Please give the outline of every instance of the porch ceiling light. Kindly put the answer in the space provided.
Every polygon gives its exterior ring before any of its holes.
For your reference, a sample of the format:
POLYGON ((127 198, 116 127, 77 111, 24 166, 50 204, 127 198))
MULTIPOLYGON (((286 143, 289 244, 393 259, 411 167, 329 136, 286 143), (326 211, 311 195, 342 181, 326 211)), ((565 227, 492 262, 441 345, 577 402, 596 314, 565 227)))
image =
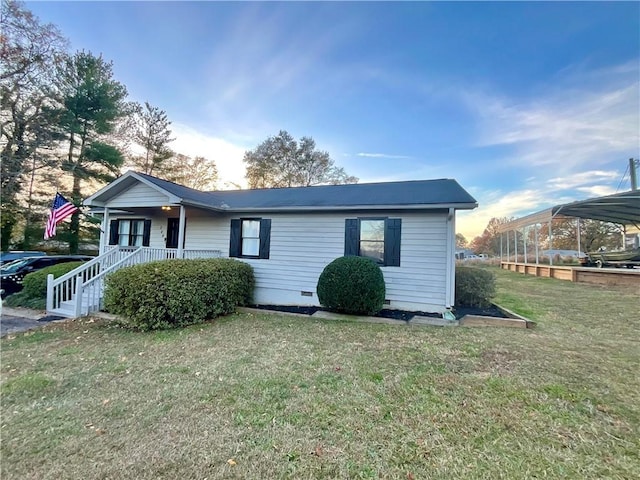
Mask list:
POLYGON ((165 205, 164 204, 161 208, 162 210, 167 211, 171 210, 171 206, 165 205))

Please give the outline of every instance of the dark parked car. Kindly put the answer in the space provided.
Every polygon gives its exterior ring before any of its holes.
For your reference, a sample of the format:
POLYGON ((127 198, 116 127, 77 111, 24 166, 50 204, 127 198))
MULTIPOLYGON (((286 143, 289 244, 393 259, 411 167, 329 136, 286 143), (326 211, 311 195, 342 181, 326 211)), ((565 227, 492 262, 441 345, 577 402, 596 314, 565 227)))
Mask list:
POLYGON ((93 257, 82 255, 57 255, 51 256, 28 257, 10 262, 5 264, 0 267, 0 288, 2 289, 1 298, 5 298, 7 296, 20 291, 23 287, 22 283, 25 276, 30 273, 37 271, 50 266, 69 262, 86 261, 91 260, 93 257))
POLYGON ((47 255, 46 252, 36 251, 5 251, 0 253, 0 265, 2 265, 9 262, 27 257, 43 256, 47 255))

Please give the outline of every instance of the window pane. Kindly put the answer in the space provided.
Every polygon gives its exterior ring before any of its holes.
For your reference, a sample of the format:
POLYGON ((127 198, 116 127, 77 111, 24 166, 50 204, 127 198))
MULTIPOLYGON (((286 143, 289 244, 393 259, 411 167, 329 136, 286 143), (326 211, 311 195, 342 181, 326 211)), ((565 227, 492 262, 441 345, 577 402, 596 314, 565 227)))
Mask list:
POLYGON ((129 246, 129 242, 130 222, 129 220, 120 220, 119 225, 118 234, 119 232, 118 239, 118 246, 129 246))
POLYGON ((384 241, 384 220, 361 220, 360 224, 361 228, 361 235, 360 237, 362 241, 384 241))
POLYGON ((243 238, 242 243, 242 250, 241 254, 251 256, 259 256, 259 239, 255 238, 243 238))
POLYGON ((252 238, 259 238, 260 220, 242 220, 242 237, 245 238, 249 237, 252 238))
POLYGON ((131 230, 131 234, 134 235, 142 235, 144 227, 144 222, 143 220, 139 220, 137 221, 132 221, 131 230))
POLYGON ((379 262, 384 262, 384 242, 370 241, 361 241, 360 246, 360 256, 369 257, 379 262))
POLYGON ((132 246, 142 246, 142 242, 143 238, 142 235, 135 235, 137 236, 132 236, 132 246))
POLYGON ((128 220, 120 220, 119 222, 119 226, 118 233, 121 235, 128 235, 130 231, 130 223, 132 223, 128 220))

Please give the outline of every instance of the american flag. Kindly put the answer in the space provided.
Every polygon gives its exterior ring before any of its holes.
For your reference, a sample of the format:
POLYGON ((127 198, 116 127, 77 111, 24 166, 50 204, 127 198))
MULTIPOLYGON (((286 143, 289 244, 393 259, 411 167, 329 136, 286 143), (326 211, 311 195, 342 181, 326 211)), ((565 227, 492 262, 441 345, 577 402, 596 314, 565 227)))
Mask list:
POLYGON ((44 238, 46 240, 55 236, 57 223, 58 224, 78 210, 78 208, 66 199, 59 193, 56 193, 56 196, 49 214, 45 229, 44 238))

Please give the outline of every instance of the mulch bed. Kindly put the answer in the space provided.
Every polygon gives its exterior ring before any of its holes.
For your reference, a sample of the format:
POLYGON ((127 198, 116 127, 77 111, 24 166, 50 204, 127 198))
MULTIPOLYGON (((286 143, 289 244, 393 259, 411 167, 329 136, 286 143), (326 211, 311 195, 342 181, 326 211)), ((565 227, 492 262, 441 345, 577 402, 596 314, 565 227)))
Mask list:
MULTIPOLYGON (((308 306, 295 306, 291 305, 287 306, 275 305, 252 305, 251 308, 307 315, 311 316, 318 311, 330 311, 322 307, 308 306)), ((493 305, 491 307, 485 308, 463 307, 456 307, 453 312, 458 320, 468 314, 473 315, 478 315, 502 318, 508 318, 500 309, 493 305)), ((441 318, 441 314, 425 312, 404 311, 400 310, 382 309, 375 317, 409 321, 415 316, 421 316, 437 318, 441 318)))

